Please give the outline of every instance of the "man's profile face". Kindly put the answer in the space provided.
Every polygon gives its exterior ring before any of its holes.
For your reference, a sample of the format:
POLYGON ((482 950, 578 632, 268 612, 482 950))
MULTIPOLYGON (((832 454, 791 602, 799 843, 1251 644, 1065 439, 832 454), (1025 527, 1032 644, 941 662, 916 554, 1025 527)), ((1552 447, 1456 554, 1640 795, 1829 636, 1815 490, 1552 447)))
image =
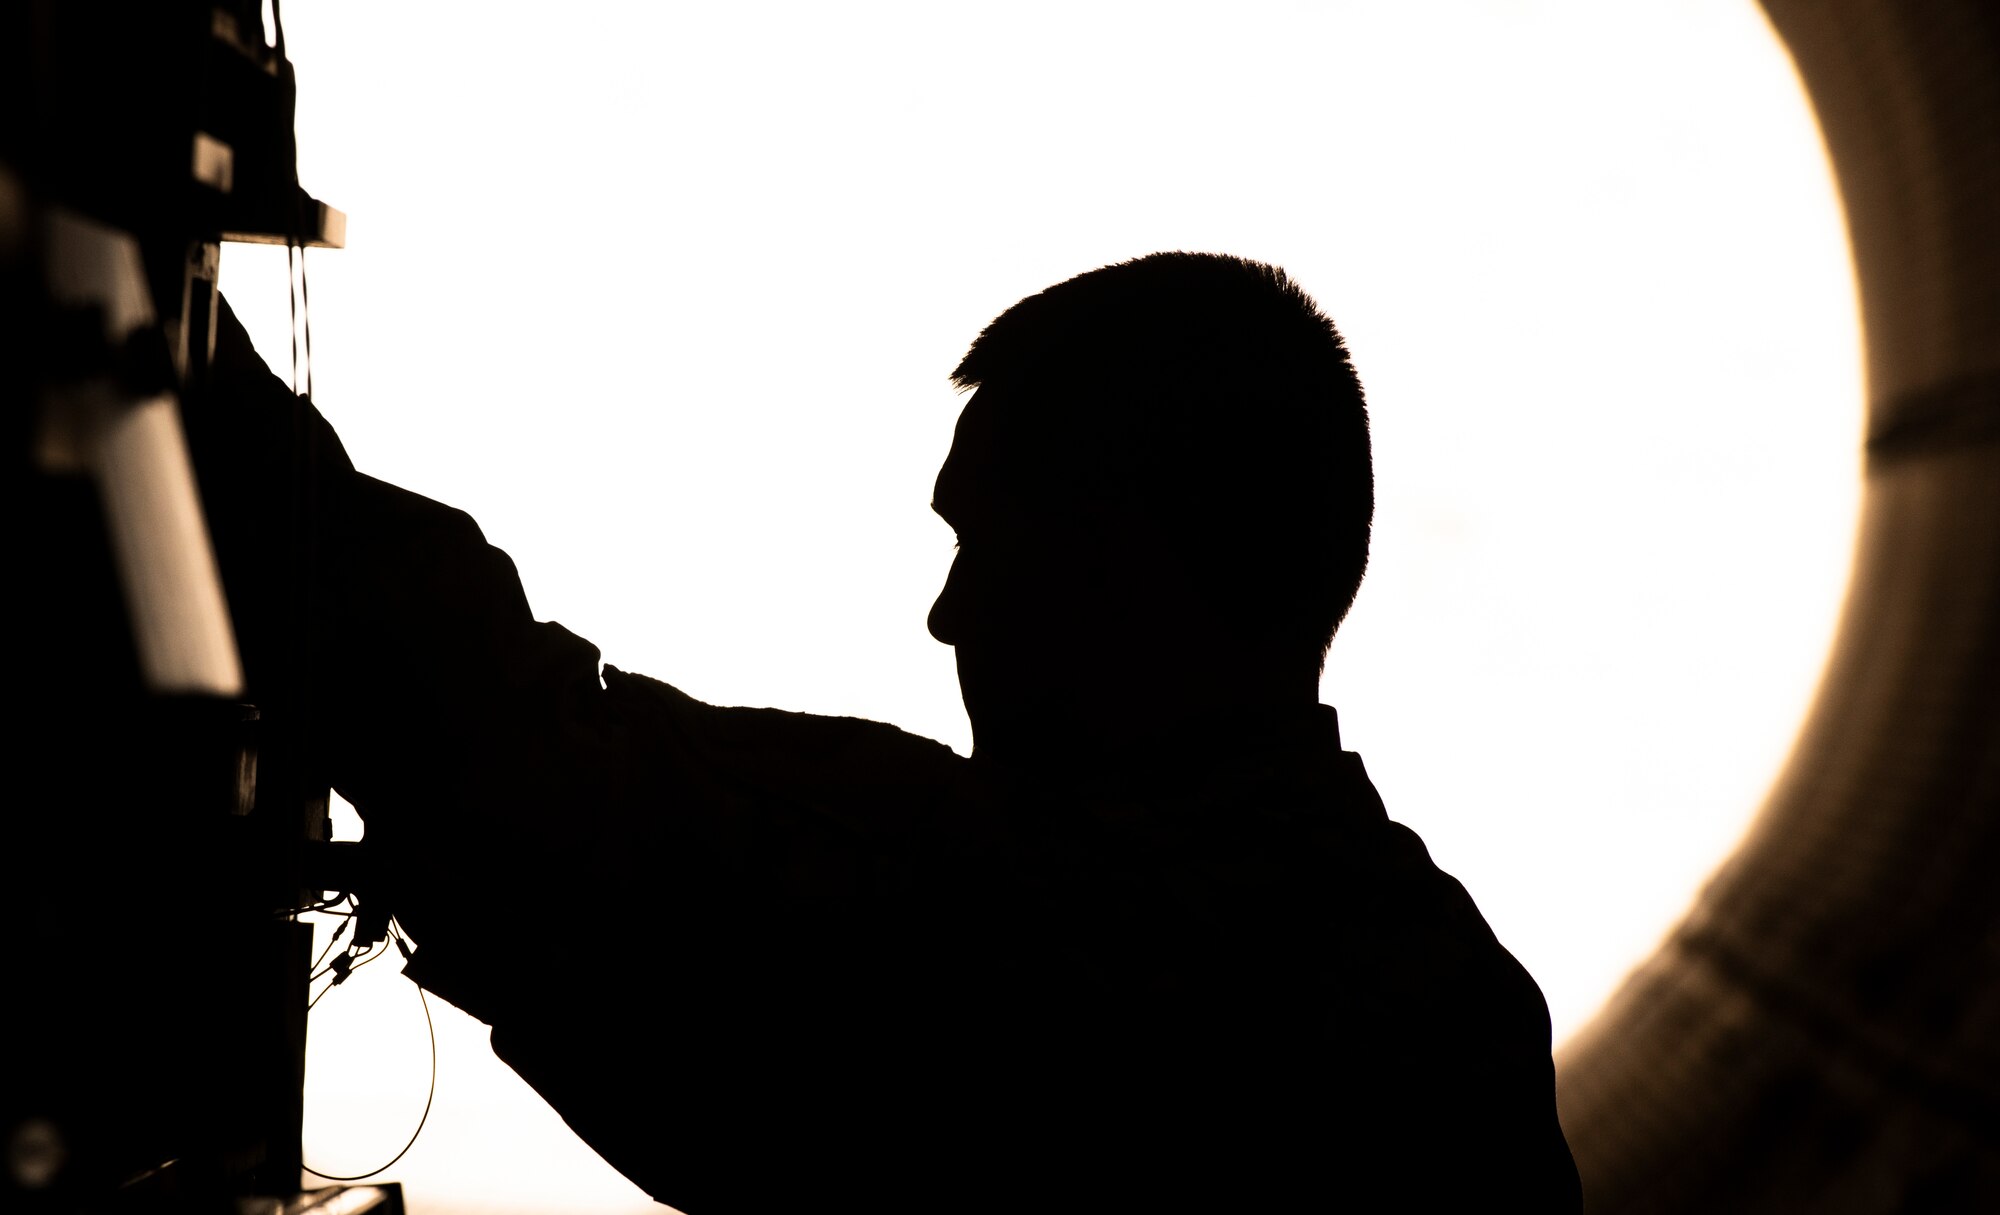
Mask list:
POLYGON ((949 576, 929 615, 930 632, 953 648, 977 754, 1023 768, 1059 764, 1104 745, 1147 692, 1174 621, 1159 547, 1120 491, 1117 471, 1106 457, 1078 458, 1078 450, 1097 450, 1050 421, 1047 411, 1030 409, 1023 388, 981 386, 965 407, 934 491, 933 508, 958 534, 958 549, 949 576))

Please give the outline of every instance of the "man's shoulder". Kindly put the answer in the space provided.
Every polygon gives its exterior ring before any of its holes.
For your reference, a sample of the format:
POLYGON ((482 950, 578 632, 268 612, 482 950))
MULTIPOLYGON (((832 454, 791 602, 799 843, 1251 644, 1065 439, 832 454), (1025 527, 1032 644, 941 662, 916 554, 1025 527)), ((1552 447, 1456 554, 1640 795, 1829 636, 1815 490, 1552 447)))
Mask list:
POLYGON ((1390 820, 1381 831, 1382 880, 1369 885, 1370 910, 1379 917, 1385 954, 1384 975, 1410 999, 1426 994, 1441 1001, 1476 986, 1496 989, 1530 1011, 1547 1033, 1547 1014, 1539 988, 1514 956, 1504 947, 1463 883, 1436 865, 1422 839, 1409 827, 1390 820))
MULTIPOLYGON (((1316 982, 1337 1004, 1342 1020, 1395 1032, 1437 1030, 1470 1015, 1480 1038, 1495 1033, 1547 1050, 1548 1014, 1538 985, 1501 942, 1463 883, 1437 865, 1419 833, 1391 817, 1358 754, 1336 749, 1301 764, 1273 789, 1246 796, 1232 831, 1254 842, 1242 850, 1252 857, 1261 881, 1289 889, 1280 900, 1260 900, 1269 914, 1283 918, 1276 928, 1298 948, 1315 950, 1323 968, 1316 982)), ((1224 849, 1215 864, 1237 864, 1224 849)))

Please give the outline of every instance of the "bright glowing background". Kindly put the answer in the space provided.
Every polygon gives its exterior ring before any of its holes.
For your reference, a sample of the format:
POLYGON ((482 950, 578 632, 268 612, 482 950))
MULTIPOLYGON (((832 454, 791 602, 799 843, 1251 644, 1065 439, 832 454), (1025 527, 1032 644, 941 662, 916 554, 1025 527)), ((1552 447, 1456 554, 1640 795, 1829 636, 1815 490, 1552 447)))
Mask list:
MULTIPOLYGON (((1744 827, 1789 744, 1820 667, 1846 573, 1856 499, 1861 400, 1856 312, 1841 220, 1814 123, 1785 55, 1750 0, 1520 0, 1510 3, 511 6, 295 0, 286 5, 305 185, 351 214, 350 249, 311 257, 316 396, 363 469, 469 510, 517 561, 537 612, 595 640, 614 664, 667 678, 703 699, 878 717, 967 748, 949 654, 923 631, 952 541, 925 504, 957 410, 944 376, 982 324, 1022 295, 1096 265, 1164 248, 1225 250, 1286 265, 1345 330, 1373 404, 1380 503, 1372 572, 1333 652, 1324 688, 1397 817, 1417 828, 1544 987, 1560 1040, 1652 946, 1744 827)), ((479 1026, 440 1004, 439 1107, 398 1169, 419 1212, 646 1206, 486 1050, 479 1026)), ((366 970, 315 1013, 308 1085, 308 1162, 341 1173, 387 1160, 414 1125, 428 1068, 414 993, 387 965, 366 970)), ((275 368, 288 361, 282 251, 230 248, 224 286, 275 368)), ((496 915, 535 894, 496 891, 496 915)))

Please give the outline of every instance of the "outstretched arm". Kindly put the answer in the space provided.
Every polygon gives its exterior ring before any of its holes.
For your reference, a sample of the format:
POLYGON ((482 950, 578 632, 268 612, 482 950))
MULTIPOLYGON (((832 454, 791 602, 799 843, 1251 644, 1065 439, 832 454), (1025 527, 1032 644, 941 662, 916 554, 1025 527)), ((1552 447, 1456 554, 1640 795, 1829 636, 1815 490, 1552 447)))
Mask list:
POLYGON ((840 993, 866 989, 869 969, 902 951, 882 949, 883 891, 909 841, 928 832, 961 763, 945 748, 877 723, 705 705, 655 682, 599 668, 597 649, 556 624, 534 621, 512 561, 462 512, 356 472, 328 423, 265 368, 225 305, 206 411, 189 419, 255 694, 301 692, 289 711, 314 766, 362 812, 379 885, 363 898, 384 900, 419 944, 410 976, 495 1027, 495 1046, 612 1162, 665 1199, 757 1193, 744 1161, 829 1132, 816 1117, 782 1131, 778 1110, 824 1108, 825 1093, 893 1029, 840 993), (653 1134, 671 1114, 676 1133, 653 1134))

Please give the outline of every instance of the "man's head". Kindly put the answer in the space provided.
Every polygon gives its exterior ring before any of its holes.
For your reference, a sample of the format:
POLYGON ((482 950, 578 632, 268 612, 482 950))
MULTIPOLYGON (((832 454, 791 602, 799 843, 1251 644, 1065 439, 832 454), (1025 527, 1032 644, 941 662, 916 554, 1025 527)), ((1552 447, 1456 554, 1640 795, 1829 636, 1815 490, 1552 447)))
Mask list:
POLYGON ((977 746, 1024 763, 1036 749, 1108 745, 1207 711, 1275 711, 1303 696, 1310 705, 1327 645, 1352 601, 1366 564, 1373 492, 1364 396, 1335 327, 1278 268, 1218 254, 1163 253, 1095 270, 1024 299, 987 326, 952 376, 958 386, 972 390, 933 503, 960 535, 960 555, 931 615, 931 632, 955 650, 977 746))

